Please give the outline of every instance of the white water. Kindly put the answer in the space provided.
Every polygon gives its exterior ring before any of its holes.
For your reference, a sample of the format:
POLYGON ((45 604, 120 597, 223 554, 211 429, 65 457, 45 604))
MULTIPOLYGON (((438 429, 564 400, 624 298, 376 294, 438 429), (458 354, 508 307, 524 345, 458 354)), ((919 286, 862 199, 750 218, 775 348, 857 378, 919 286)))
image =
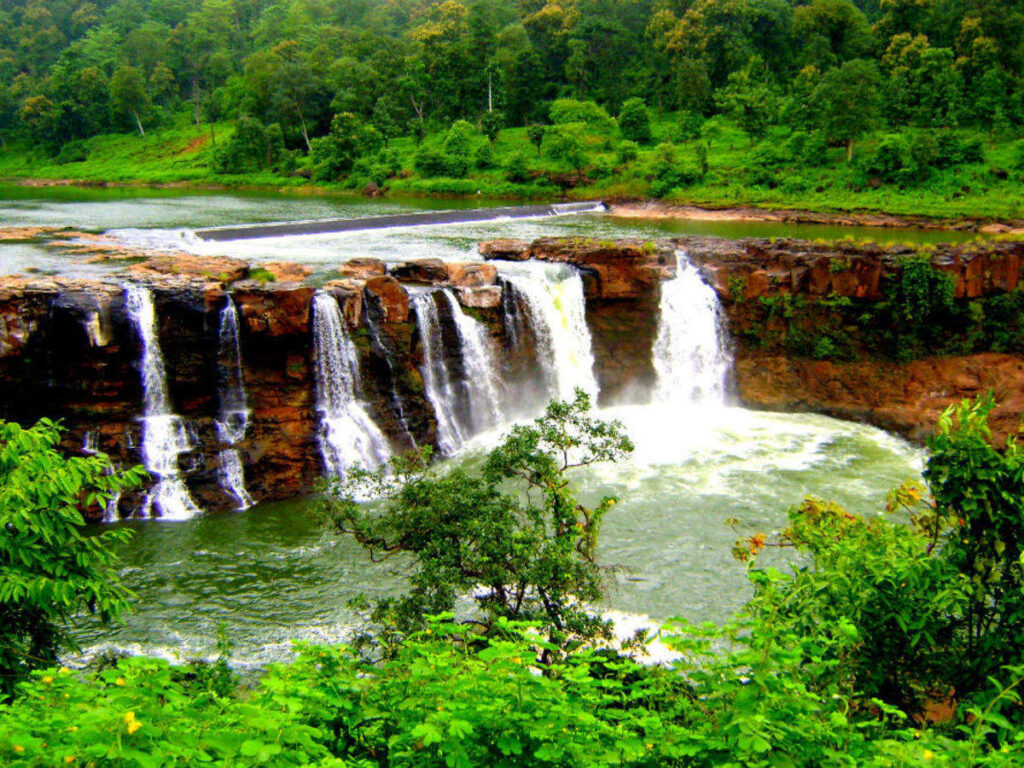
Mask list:
POLYGON ((493 341, 484 325, 464 312, 450 289, 416 293, 412 298, 424 359, 422 373, 427 397, 433 407, 437 423, 437 443, 442 455, 453 455, 470 438, 505 422, 501 371, 493 341), (440 296, 451 315, 458 342, 458 353, 445 348, 437 297, 440 296), (454 367, 460 360, 462 368, 454 367))
POLYGON ((330 475, 344 477, 349 470, 357 466, 369 469, 377 468, 389 459, 391 452, 386 438, 358 400, 359 368, 356 350, 346 331, 344 320, 336 299, 328 293, 319 292, 313 298, 313 326, 317 404, 320 420, 318 439, 326 473, 330 475))
POLYGON ((727 345, 724 316, 716 294, 682 252, 677 252, 677 273, 673 280, 662 283, 658 332, 653 351, 653 361, 657 376, 654 401, 681 407, 711 407, 724 405, 728 371, 731 363, 727 345))
POLYGON ((583 283, 578 272, 571 267, 537 262, 503 263, 499 265, 502 276, 515 287, 526 303, 530 324, 536 336, 538 359, 550 388, 549 396, 564 399, 571 399, 576 388, 580 388, 596 400, 598 386, 593 370, 594 363, 591 335, 585 319, 583 283))
POLYGON ((413 307, 416 317, 423 354, 423 366, 421 371, 427 398, 433 407, 437 424, 436 440, 438 448, 443 455, 453 455, 467 439, 467 434, 458 417, 457 395, 449 369, 442 337, 439 312, 433 292, 420 292, 413 295, 413 307))
POLYGON ((468 410, 474 433, 480 432, 502 423, 504 418, 499 389, 501 377, 493 341, 484 325, 464 312, 450 289, 443 289, 442 293, 448 303, 459 339, 468 399, 468 410))
POLYGON ((125 286, 126 310, 136 329, 142 350, 140 372, 143 391, 142 437, 141 453, 145 467, 156 479, 155 485, 149 490, 140 513, 144 518, 155 514, 164 520, 188 520, 200 511, 188 490, 178 464, 178 457, 193 447, 183 420, 171 410, 167 388, 165 368, 158 337, 155 310, 151 293, 147 288, 129 283, 125 286))
POLYGON ((237 313, 233 300, 228 295, 226 305, 220 316, 218 359, 220 380, 218 389, 219 411, 215 424, 218 439, 229 447, 220 450, 218 457, 218 475, 221 486, 235 499, 239 510, 247 509, 253 505, 253 501, 246 489, 243 465, 237 445, 243 440, 247 432, 250 414, 247 405, 243 379, 237 313))

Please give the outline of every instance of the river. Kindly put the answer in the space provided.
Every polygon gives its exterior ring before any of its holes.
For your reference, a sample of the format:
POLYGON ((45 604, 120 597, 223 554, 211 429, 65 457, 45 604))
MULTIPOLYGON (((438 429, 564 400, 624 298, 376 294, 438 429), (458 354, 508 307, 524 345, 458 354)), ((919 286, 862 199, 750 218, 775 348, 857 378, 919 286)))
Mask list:
MULTIPOLYGON (((649 405, 622 405, 602 411, 603 417, 620 419, 638 447, 633 457, 619 465, 592 467, 574 476, 584 502, 612 493, 621 498, 603 527, 598 558, 608 569, 608 596, 601 608, 655 621, 679 614, 693 620, 726 620, 750 595, 742 566, 731 559, 730 548, 737 534, 724 521, 735 517, 743 533, 776 531, 785 525, 787 508, 809 494, 838 501, 854 512, 878 513, 891 486, 921 477, 922 452, 878 429, 819 416, 757 413, 733 406, 727 395, 689 407, 657 398, 649 405)), ((355 543, 325 533, 313 499, 258 504, 242 513, 205 513, 181 522, 138 520, 119 522, 136 533, 121 549, 123 579, 136 593, 133 612, 112 629, 83 616, 76 622, 88 657, 105 651, 152 652, 173 658, 210 657, 218 625, 225 625, 240 666, 257 666, 288 656, 291 640, 344 641, 359 621, 347 602, 361 593, 373 597, 402 589, 401 562, 373 565, 355 543)), ((949 233, 759 223, 616 220, 596 214, 205 244, 190 234, 191 228, 255 222, 385 214, 451 207, 450 201, 380 201, 258 194, 20 189, 0 200, 0 224, 63 226, 108 234, 130 243, 238 256, 249 260, 299 260, 322 272, 346 257, 373 256, 392 262, 416 258, 475 259, 477 241, 490 238, 577 235, 598 238, 638 237, 647 239, 686 234, 723 236, 870 237, 883 241, 951 239, 949 233)), ((0 272, 36 271, 95 275, 111 268, 72 262, 37 243, 0 245, 0 272)), ((497 440, 501 429, 477 436, 448 462, 472 461, 497 440)))

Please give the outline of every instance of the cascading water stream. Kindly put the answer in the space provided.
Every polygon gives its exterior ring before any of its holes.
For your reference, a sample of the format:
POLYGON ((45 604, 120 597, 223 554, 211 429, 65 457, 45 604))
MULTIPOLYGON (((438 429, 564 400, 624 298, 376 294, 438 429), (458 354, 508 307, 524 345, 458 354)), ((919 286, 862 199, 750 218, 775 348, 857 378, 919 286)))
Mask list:
POLYGON ((336 299, 328 293, 319 292, 313 298, 313 326, 317 404, 320 420, 318 439, 326 472, 330 475, 344 477, 349 470, 358 465, 370 469, 377 468, 389 459, 391 452, 386 438, 358 400, 359 368, 357 352, 346 330, 344 320, 336 299))
POLYGON ((594 363, 591 334, 586 323, 583 284, 579 273, 571 267, 534 262, 501 265, 502 277, 511 284, 525 303, 529 317, 529 322, 538 343, 537 355, 550 398, 571 399, 576 388, 580 388, 596 400, 598 385, 593 371, 594 363))
POLYGON ((459 341, 468 398, 469 414, 474 433, 478 433, 502 423, 504 419, 499 384, 501 379, 493 344, 485 326, 462 311, 462 309, 451 290, 444 288, 441 292, 446 300, 453 318, 459 341))
POLYGON ((220 379, 218 388, 219 412, 215 425, 218 439, 228 446, 218 453, 220 485, 237 501, 237 509, 244 510, 253 505, 253 500, 246 490, 243 465, 237 445, 244 439, 248 426, 250 413, 247 407, 243 378, 237 312, 233 301, 229 295, 226 304, 220 315, 218 358, 218 367, 220 379))
POLYGON ((675 279, 662 283, 659 325, 653 351, 653 364, 658 377, 653 400, 680 406, 724 406, 728 372, 731 364, 723 313, 715 291, 702 279, 697 268, 690 263, 683 252, 677 252, 677 271, 675 279))
POLYGON ((200 511, 190 494, 178 465, 178 457, 193 447, 183 419, 171 411, 164 362, 158 336, 155 309, 151 293, 147 288, 130 283, 125 287, 126 307, 129 317, 134 325, 142 348, 140 370, 143 393, 142 436, 141 452, 145 467, 156 479, 155 485, 149 490, 140 513, 143 518, 155 514, 165 520, 188 520, 200 511))
POLYGON ((433 292, 423 292, 413 295, 413 306, 417 321, 423 353, 422 375, 427 398, 433 407, 437 423, 437 445, 443 455, 454 454, 467 438, 457 414, 458 405, 456 392, 450 373, 441 332, 440 314, 433 292))
POLYGON ((438 425, 437 434, 438 447, 444 455, 452 455, 472 436, 504 422, 501 387, 501 376, 492 342, 484 325, 463 312, 454 295, 449 289, 417 293, 413 300, 424 358, 422 374, 427 397, 434 409, 438 425), (458 347, 457 358, 445 346, 438 296, 442 299, 451 317, 458 347))

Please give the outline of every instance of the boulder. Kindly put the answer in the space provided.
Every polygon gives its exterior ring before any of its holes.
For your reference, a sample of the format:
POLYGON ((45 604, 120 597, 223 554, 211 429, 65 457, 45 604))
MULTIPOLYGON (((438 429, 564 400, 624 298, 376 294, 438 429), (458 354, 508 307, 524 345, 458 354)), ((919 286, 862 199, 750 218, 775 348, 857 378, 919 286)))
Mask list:
POLYGON ((502 287, 495 285, 491 286, 471 287, 459 288, 457 294, 459 302, 465 307, 470 308, 490 309, 498 307, 501 303, 502 297, 502 287))
POLYGON ((290 262, 280 262, 272 261, 257 264, 253 267, 266 271, 272 276, 274 281, 283 283, 294 282, 302 282, 313 273, 313 269, 307 266, 290 262))
POLYGON ((289 282, 261 284, 255 281, 244 281, 234 285, 234 297, 243 321, 251 334, 264 334, 271 337, 309 334, 310 305, 314 292, 313 288, 299 283, 289 282))
POLYGON ((337 274, 340 278, 345 279, 367 280, 374 277, 384 276, 387 272, 385 263, 381 260, 373 258, 362 257, 358 257, 349 260, 341 265, 337 269, 337 274))
POLYGON ((433 258, 428 258, 402 263, 391 268, 390 273, 393 277, 402 282, 425 284, 433 284, 444 282, 447 278, 446 266, 441 259, 433 258))
POLYGON ((460 263, 448 263, 444 265, 446 270, 445 279, 451 284, 459 288, 469 288, 495 285, 497 281, 497 268, 490 264, 471 262, 462 262, 460 263))
POLYGON ((384 322, 390 324, 403 323, 408 320, 410 307, 409 296, 396 279, 390 276, 374 277, 366 282, 364 290, 366 294, 374 300, 380 308, 384 322))
POLYGON ((530 245, 527 241, 507 238, 481 242, 478 246, 478 252, 487 260, 498 259, 496 260, 523 261, 529 259, 531 255, 530 250, 530 245))
POLYGON ((238 281, 247 274, 248 266, 246 262, 234 258, 219 256, 201 256, 182 253, 178 254, 163 254, 151 257, 142 262, 128 266, 126 270, 129 274, 139 277, 149 277, 155 275, 171 275, 194 276, 226 283, 238 281))

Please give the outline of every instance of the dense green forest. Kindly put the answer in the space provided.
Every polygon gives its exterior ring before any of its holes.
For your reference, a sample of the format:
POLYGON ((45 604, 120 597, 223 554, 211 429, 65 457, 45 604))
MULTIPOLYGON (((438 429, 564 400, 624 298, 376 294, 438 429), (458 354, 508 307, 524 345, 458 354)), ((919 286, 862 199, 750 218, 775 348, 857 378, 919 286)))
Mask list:
POLYGON ((75 178, 165 181, 224 176, 276 183, 288 178, 431 192, 543 195, 572 188, 606 195, 698 198, 713 202, 802 203, 835 208, 856 192, 872 196, 856 204, 905 212, 957 213, 956 198, 974 199, 973 212, 1011 217, 1020 206, 1009 190, 1023 166, 1018 138, 1024 116, 1024 3, 975 0, 698 0, 434 1, 264 2, 257 0, 66 2, 0 2, 0 136, 17 151, 0 160, 0 175, 56 175, 46 164, 75 164, 64 173, 75 178), (908 191, 921 199, 909 206, 892 197, 908 191), (126 139, 86 142, 92 136, 119 133, 126 139), (134 156, 124 148, 132 133, 137 137, 134 156), (139 170, 156 157, 172 162, 139 170), (160 140, 145 144, 143 135, 156 131, 160 140))

